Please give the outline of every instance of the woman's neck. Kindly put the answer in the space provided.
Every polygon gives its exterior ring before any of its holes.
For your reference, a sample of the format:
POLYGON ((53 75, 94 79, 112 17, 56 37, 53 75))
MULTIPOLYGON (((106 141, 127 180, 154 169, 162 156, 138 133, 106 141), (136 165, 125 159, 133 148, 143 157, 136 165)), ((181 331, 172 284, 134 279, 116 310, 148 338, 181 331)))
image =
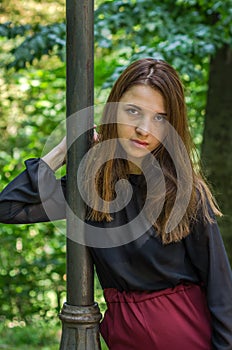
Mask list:
POLYGON ((138 175, 142 174, 141 168, 134 163, 130 161, 129 162, 129 174, 133 174, 138 175))

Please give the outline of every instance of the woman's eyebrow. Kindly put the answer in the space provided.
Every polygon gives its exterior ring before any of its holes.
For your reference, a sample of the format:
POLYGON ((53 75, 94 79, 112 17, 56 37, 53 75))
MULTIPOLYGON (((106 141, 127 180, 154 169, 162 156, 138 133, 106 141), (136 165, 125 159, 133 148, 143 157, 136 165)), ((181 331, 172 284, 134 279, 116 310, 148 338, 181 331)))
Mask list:
POLYGON ((141 111, 142 111, 142 108, 136 105, 129 103, 126 104, 126 105, 137 109, 141 111))
POLYGON ((158 112, 155 114, 161 114, 159 115, 167 116, 167 113, 162 112, 158 112))

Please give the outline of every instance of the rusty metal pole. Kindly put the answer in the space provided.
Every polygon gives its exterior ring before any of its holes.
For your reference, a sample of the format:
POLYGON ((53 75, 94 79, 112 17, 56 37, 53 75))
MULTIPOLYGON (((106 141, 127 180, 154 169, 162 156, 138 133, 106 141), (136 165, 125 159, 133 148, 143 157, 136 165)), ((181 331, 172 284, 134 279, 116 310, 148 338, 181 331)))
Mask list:
MULTIPOLYGON (((76 139, 75 134, 80 127, 78 119, 74 116, 80 111, 94 104, 94 85, 93 81, 94 69, 94 36, 93 32, 94 16, 94 4, 93 0, 67 0, 66 5, 67 37, 66 51, 67 63, 67 92, 66 97, 67 115, 67 144, 69 145, 67 155, 67 201, 73 212, 84 222, 85 208, 77 187, 77 171, 79 163, 89 147, 89 141, 91 137, 91 132, 86 132, 76 139), (68 121, 72 115, 72 122, 70 125, 68 121)), ((63 306, 60 316, 59 316, 62 321, 62 334, 60 346, 60 350, 95 350, 100 349, 99 334, 98 329, 101 316, 98 306, 94 301, 93 264, 87 247, 78 243, 78 239, 73 238, 75 234, 84 235, 80 230, 84 230, 84 226, 79 226, 67 210, 67 301, 63 306)), ((87 109, 87 113, 83 113, 84 118, 82 128, 87 130, 93 127, 93 109, 87 109)))

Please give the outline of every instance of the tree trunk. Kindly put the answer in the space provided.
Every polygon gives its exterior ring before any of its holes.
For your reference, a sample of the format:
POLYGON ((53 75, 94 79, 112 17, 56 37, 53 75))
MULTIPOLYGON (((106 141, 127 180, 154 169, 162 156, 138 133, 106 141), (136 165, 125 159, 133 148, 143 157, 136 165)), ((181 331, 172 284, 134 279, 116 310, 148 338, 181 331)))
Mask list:
POLYGON ((218 221, 230 260, 232 263, 232 159, 231 155, 232 147, 232 50, 228 47, 222 47, 211 61, 209 78, 205 125, 202 148, 202 162, 208 179, 213 188, 214 193, 224 216, 218 221))

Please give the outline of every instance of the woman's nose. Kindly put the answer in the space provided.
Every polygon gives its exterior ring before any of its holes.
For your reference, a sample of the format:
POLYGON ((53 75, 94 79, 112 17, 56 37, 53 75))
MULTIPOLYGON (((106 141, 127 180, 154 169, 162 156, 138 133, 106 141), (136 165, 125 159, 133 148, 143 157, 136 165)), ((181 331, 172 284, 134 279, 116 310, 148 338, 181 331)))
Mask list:
POLYGON ((140 122, 136 127, 136 132, 142 135, 146 135, 150 133, 150 122, 148 120, 144 120, 140 122))

